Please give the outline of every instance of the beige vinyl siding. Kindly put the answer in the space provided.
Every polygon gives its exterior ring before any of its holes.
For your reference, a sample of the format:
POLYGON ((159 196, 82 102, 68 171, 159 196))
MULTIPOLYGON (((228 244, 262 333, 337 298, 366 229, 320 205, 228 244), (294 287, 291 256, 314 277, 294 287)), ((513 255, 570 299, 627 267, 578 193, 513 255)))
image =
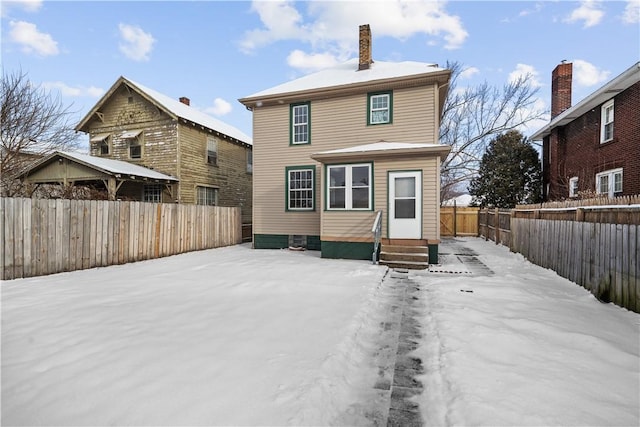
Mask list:
POLYGON ((439 173, 440 161, 438 156, 434 157, 403 160, 378 161, 374 162, 374 211, 363 212, 345 211, 323 211, 321 240, 335 240, 340 237, 342 241, 372 241, 372 235, 371 230, 377 210, 383 210, 383 218, 382 237, 388 237, 388 171, 422 170, 422 205, 423 239, 439 239, 439 210, 438 206, 439 190, 439 173))
MULTIPOLYGON (((253 114, 254 144, 254 201, 253 230, 254 234, 289 234, 320 235, 320 206, 323 197, 320 193, 321 165, 309 157, 314 153, 382 141, 402 142, 437 143, 436 120, 436 89, 435 84, 421 88, 397 89, 393 91, 393 124, 367 126, 367 93, 336 99, 311 100, 311 144, 289 146, 289 104, 255 108, 253 114), (316 212, 285 212, 285 167, 316 164, 315 198, 316 212)), ((371 212, 344 212, 345 218, 335 229, 336 233, 352 233, 351 229, 357 230, 357 235, 363 235, 366 231, 371 212)), ((375 192, 381 191, 376 180, 375 192)), ((383 187, 387 184, 385 176, 383 187)), ((330 219, 329 228, 333 227, 330 219)))

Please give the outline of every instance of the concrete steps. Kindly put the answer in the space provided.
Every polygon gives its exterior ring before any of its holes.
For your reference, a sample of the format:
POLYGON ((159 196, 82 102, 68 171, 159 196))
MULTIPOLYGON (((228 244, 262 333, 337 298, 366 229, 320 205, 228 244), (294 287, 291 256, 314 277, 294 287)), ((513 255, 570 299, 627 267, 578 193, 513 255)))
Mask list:
POLYGON ((379 264, 387 266, 391 268, 422 269, 427 269, 429 264, 428 253, 429 251, 427 246, 405 245, 398 245, 382 244, 380 253, 379 264))

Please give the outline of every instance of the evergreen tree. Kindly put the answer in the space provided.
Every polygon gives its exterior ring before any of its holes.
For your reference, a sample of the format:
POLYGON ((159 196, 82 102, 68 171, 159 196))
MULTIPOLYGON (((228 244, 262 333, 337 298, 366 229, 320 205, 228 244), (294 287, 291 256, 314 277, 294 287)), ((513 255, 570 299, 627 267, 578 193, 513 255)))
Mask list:
POLYGON ((512 130, 498 136, 491 140, 482 158, 479 169, 478 176, 471 180, 469 191, 474 198, 473 203, 484 207, 513 208, 517 204, 539 203, 541 199, 542 174, 540 161, 536 150, 519 131, 512 130))

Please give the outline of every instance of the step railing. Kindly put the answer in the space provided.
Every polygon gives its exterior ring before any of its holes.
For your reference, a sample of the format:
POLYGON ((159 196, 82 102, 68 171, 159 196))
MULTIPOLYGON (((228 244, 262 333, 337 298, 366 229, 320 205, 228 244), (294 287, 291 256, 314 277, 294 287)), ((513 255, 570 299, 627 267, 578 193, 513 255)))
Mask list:
POLYGON ((381 209, 377 213, 371 230, 373 234, 374 240, 374 247, 372 257, 372 263, 377 265, 378 261, 378 251, 380 244, 381 239, 382 219, 382 215, 383 213, 381 209))

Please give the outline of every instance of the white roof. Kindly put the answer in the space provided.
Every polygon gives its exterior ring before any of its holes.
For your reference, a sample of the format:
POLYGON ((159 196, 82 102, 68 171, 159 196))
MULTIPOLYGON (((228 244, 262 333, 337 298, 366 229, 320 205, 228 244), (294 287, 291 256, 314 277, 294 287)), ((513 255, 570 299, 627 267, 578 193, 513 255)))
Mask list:
POLYGON ((132 175, 153 179, 179 181, 177 179, 169 175, 164 174, 145 167, 139 166, 128 162, 98 157, 72 152, 68 152, 56 151, 51 157, 55 156, 57 154, 73 159, 79 162, 113 174, 132 175))
POLYGON ((179 117, 201 125, 246 143, 252 145, 252 138, 233 126, 223 122, 211 116, 181 102, 142 85, 129 79, 123 78, 129 83, 174 114, 179 117))
POLYGON ((374 143, 327 151, 321 152, 316 154, 338 154, 347 153, 366 152, 377 151, 400 150, 410 150, 412 149, 446 147, 440 144, 416 143, 394 142, 386 142, 382 141, 380 142, 374 143))
POLYGON ((347 85, 407 76, 436 72, 446 70, 434 64, 410 61, 400 62, 388 62, 376 61, 371 64, 369 69, 358 71, 359 60, 356 58, 335 66, 279 85, 256 93, 245 98, 253 98, 285 93, 347 85))

